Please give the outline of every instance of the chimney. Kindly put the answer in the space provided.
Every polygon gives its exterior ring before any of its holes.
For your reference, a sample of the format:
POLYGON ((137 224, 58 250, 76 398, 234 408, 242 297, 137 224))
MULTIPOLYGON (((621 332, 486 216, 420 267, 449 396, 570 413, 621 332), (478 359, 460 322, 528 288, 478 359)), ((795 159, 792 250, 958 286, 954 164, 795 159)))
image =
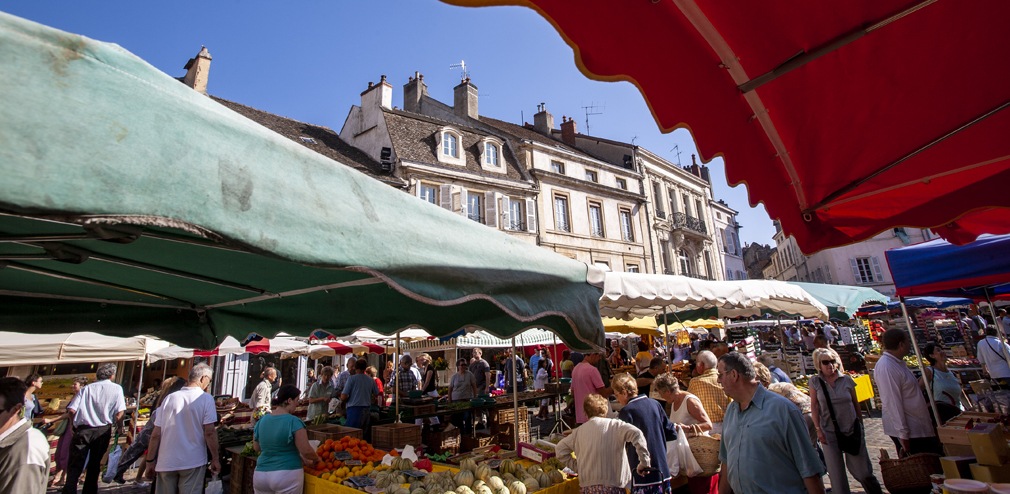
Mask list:
POLYGON ((426 84, 423 81, 423 75, 416 71, 414 76, 409 78, 408 83, 403 86, 404 106, 404 110, 415 113, 422 113, 421 108, 422 96, 428 96, 426 84))
POLYGON ((379 107, 387 109, 391 109, 392 87, 386 80, 386 76, 382 74, 380 82, 376 84, 369 82, 368 87, 365 91, 361 93, 361 105, 362 109, 373 107, 379 107))
POLYGON ((469 117, 475 119, 479 119, 478 112, 478 88, 470 82, 470 78, 466 77, 459 85, 454 88, 454 103, 453 108, 455 115, 462 118, 469 117))
POLYGON ((184 84, 205 95, 207 94, 207 88, 209 73, 209 69, 212 59, 211 55, 205 47, 202 47, 201 51, 193 58, 188 61, 184 68, 187 72, 183 80, 184 84))
POLYGON ((701 174, 700 168, 696 161, 696 155, 692 154, 692 161, 691 170, 690 170, 692 174, 699 178, 703 178, 701 174))
POLYGON ((563 122, 561 126, 562 140, 571 146, 576 147, 576 135, 577 133, 575 119, 569 119, 565 116, 563 116, 563 122))
POLYGON ((702 165, 700 170, 702 179, 709 183, 711 183, 710 177, 710 173, 708 167, 704 165, 702 165))
POLYGON ((534 130, 551 138, 553 129, 553 116, 547 112, 545 103, 541 103, 538 107, 538 112, 534 116, 534 130))

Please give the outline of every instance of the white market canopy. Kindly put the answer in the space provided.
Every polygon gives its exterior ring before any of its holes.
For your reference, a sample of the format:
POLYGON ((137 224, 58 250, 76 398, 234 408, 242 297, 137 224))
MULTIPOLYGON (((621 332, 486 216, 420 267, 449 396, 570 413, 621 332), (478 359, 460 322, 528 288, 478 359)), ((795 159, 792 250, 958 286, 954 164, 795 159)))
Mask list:
POLYGON ((149 353, 168 347, 169 343, 165 341, 143 336, 124 338, 106 336, 90 332, 79 332, 64 334, 30 334, 11 332, 0 332, 0 365, 7 366, 60 364, 138 360, 143 360, 149 353))
POLYGON ((146 357, 149 364, 160 360, 185 359, 247 353, 255 354, 260 353, 281 353, 291 355, 310 355, 310 344, 288 337, 266 338, 256 341, 252 341, 244 346, 235 338, 228 335, 216 349, 207 351, 198 350, 173 345, 151 353, 146 357))
POLYGON ((782 320, 759 320, 736 322, 730 323, 725 326, 728 330, 730 328, 749 327, 769 327, 779 325, 796 325, 798 321, 790 319, 784 319, 782 320))
MULTIPOLYGON (((472 333, 442 341, 436 339, 416 341, 400 345, 403 352, 417 351, 437 351, 455 348, 508 348, 512 346, 512 339, 502 339, 483 331, 479 330, 472 333)), ((564 343, 548 330, 533 328, 516 335, 515 340, 516 347, 521 347, 541 345, 551 345, 564 343)))
POLYGON ((615 272, 607 272, 603 295, 600 300, 600 312, 602 316, 628 320, 641 317, 657 316, 667 312, 717 308, 721 314, 728 311, 735 316, 758 315, 767 312, 780 312, 808 317, 827 318, 827 308, 799 286, 773 280, 754 280, 710 281, 680 276, 615 272))

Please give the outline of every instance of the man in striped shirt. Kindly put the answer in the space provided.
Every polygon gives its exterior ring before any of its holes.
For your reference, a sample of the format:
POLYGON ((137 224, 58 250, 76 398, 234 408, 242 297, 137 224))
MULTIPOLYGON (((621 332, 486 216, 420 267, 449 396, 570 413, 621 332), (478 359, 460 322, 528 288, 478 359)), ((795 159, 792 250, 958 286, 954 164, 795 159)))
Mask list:
POLYGON ((706 350, 698 354, 696 367, 697 377, 692 378, 687 391, 699 398, 713 425, 712 434, 721 434, 726 408, 730 402, 718 380, 718 373, 716 368, 718 360, 712 352, 706 350))

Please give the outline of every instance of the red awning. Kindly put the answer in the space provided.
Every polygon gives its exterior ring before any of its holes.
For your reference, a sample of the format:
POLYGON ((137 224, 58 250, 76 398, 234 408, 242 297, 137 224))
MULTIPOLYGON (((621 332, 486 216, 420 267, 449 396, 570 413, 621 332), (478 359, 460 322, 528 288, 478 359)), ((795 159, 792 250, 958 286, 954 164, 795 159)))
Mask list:
POLYGON ((859 241, 896 226, 937 227, 958 242, 981 233, 1010 233, 1010 211, 990 208, 1010 208, 1010 108, 1010 64, 1005 63, 1010 41, 1006 26, 1010 13, 1010 3, 1003 0, 954 1, 860 0, 827 3, 792 0, 769 2, 727 2, 691 0, 617 2, 610 0, 444 0, 459 5, 522 5, 534 8, 550 21, 575 51, 577 65, 589 78, 631 81, 641 89, 662 131, 689 128, 704 161, 723 155, 730 184, 747 184, 752 206, 761 202, 806 253, 859 241), (989 209, 984 221, 958 221, 964 214, 989 209))

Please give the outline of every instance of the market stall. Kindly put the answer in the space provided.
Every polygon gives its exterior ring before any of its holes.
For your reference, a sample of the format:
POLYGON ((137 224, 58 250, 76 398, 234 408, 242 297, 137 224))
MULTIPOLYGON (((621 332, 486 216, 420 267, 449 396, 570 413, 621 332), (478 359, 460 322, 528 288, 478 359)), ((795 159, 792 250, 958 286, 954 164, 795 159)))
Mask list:
MULTIPOLYGON (((890 271, 894 280, 905 324, 913 341, 913 347, 919 360, 920 372, 923 364, 917 338, 907 309, 906 297, 930 296, 968 298, 978 302, 985 301, 993 321, 997 320, 992 300, 1010 298, 1010 258, 1006 254, 1010 249, 1010 235, 983 235, 973 242, 960 247, 939 239, 911 246, 888 250, 886 254, 890 271)), ((937 417, 935 401, 931 391, 927 388, 931 404, 937 417)), ((1004 331, 996 331, 1000 341, 1005 344, 1004 331)), ((1004 358, 1010 359, 1010 352, 1005 352, 1004 358)))

